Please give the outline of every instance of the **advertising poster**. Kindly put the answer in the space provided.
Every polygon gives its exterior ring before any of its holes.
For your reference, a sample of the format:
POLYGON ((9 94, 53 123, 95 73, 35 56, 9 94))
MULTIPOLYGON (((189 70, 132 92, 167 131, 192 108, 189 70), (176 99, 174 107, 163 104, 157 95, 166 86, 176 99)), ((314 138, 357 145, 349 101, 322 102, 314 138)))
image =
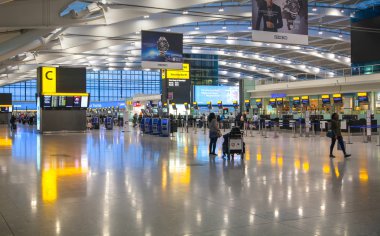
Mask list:
POLYGON ((308 0, 252 0, 252 37, 253 41, 270 42, 276 43, 297 44, 308 45, 308 0))
POLYGON ((194 86, 195 101, 200 105, 206 105, 208 101, 209 103, 211 100, 212 104, 217 104, 218 101, 222 101, 223 104, 227 106, 235 104, 234 103, 234 101, 238 101, 239 99, 239 87, 237 86, 194 86))
POLYGON ((142 31, 141 35, 142 45, 141 51, 142 67, 152 69, 182 69, 183 57, 183 35, 181 34, 162 32, 142 31))

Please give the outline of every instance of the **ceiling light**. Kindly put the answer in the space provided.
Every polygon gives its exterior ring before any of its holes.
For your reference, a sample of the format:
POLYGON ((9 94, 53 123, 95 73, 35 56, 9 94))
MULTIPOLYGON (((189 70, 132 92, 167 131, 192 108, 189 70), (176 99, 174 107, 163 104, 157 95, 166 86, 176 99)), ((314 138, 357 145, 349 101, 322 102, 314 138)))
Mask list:
POLYGON ((344 13, 344 9, 343 9, 339 12, 344 13))
POLYGON ((224 8, 223 7, 219 8, 218 12, 219 11, 220 12, 224 12, 224 8))
POLYGON ((315 8, 314 6, 312 9, 313 12, 316 12, 317 10, 316 6, 315 8))
POLYGON ((248 29, 251 30, 252 30, 252 26, 249 26, 248 29))
POLYGON ((200 28, 201 27, 197 26, 196 25, 195 30, 200 30, 200 28))
POLYGON ((339 34, 339 37, 342 38, 344 36, 341 34, 339 34))
POLYGON ((140 34, 140 31, 136 31, 135 34, 138 34, 136 35, 140 34))
POLYGON ((107 0, 102 0, 101 3, 103 4, 107 4, 107 0))
POLYGON ((228 28, 225 26, 223 26, 222 29, 225 30, 228 28))
POLYGON ((185 15, 189 14, 190 13, 186 10, 185 10, 181 13, 185 15))
POLYGON ((144 19, 147 19, 151 16, 148 15, 144 15, 144 19))
POLYGON ((318 34, 321 35, 324 33, 321 31, 319 31, 318 34))
POLYGON ((172 30, 169 28, 165 30, 168 32, 170 32, 172 30))

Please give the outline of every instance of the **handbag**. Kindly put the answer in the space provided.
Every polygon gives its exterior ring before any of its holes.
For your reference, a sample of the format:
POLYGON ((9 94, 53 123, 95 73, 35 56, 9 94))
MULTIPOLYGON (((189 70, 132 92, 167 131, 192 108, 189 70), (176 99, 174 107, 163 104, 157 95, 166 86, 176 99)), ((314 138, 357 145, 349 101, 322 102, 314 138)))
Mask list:
POLYGON ((326 134, 327 137, 331 138, 335 137, 335 135, 334 131, 330 130, 328 130, 328 132, 326 134))
POLYGON ((220 130, 218 130, 217 133, 217 137, 219 138, 223 136, 220 130))

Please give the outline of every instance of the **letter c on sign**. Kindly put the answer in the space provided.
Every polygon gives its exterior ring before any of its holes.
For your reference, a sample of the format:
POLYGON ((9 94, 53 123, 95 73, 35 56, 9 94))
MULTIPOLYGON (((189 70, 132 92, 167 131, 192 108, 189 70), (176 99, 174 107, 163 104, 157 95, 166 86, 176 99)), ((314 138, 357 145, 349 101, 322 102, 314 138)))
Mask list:
POLYGON ((53 78, 49 77, 49 73, 50 74, 53 72, 51 71, 47 71, 45 74, 45 78, 48 80, 53 80, 53 78))

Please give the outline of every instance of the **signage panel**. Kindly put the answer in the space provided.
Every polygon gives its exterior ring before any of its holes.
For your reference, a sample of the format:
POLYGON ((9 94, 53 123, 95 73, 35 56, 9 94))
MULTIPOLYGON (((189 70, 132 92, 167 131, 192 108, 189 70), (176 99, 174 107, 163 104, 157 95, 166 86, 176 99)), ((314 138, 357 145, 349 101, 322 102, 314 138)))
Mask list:
POLYGON ((299 44, 308 45, 308 0, 252 0, 252 40, 255 41, 292 44, 299 44))
POLYGON ((41 73, 42 79, 42 93, 54 93, 56 92, 57 76, 56 68, 54 67, 42 67, 42 75, 41 73))
POLYGON ((141 49, 142 67, 145 68, 168 69, 182 69, 183 57, 183 35, 181 34, 164 32, 142 31, 141 36, 141 49))

